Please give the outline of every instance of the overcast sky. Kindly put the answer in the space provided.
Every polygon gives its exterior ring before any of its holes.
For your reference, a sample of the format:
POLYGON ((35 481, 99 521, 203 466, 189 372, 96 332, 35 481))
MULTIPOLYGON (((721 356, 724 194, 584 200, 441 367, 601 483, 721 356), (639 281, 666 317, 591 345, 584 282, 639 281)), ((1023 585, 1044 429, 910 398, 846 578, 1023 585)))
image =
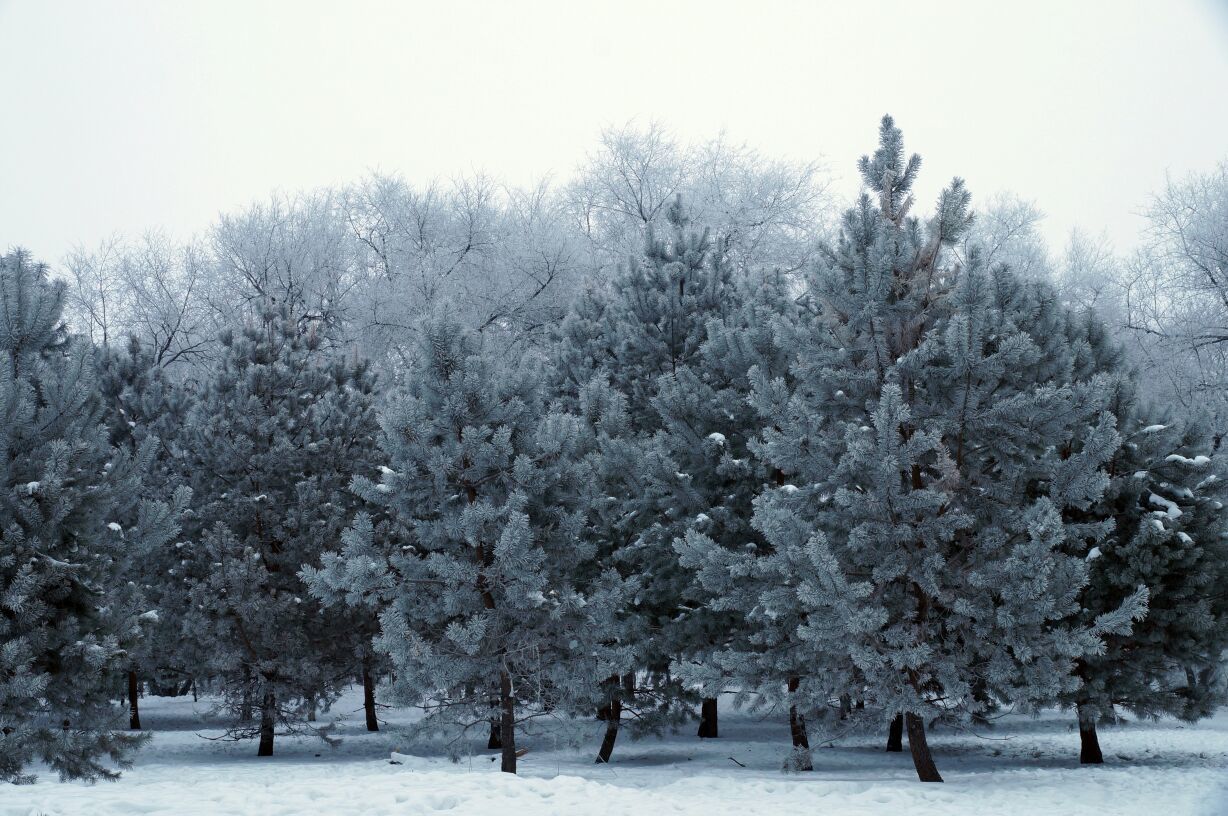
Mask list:
POLYGON ((160 226, 181 237, 206 228, 218 213, 267 195, 356 179, 374 167, 420 181, 480 169, 515 183, 570 174, 606 124, 658 119, 684 140, 726 133, 769 154, 827 160, 846 194, 856 191, 854 160, 874 147, 877 120, 890 111, 927 162, 920 194, 928 201, 953 174, 965 176, 975 196, 1007 188, 1037 201, 1049 215, 1045 232, 1058 241, 1074 226, 1107 233, 1120 248, 1130 246, 1139 227, 1136 212, 1169 172, 1181 174, 1228 159, 1228 0, 1029 2, 666 2, 282 2, 63 2, 56 0, 0 0, 0 248, 20 244, 53 263, 74 245, 160 226))

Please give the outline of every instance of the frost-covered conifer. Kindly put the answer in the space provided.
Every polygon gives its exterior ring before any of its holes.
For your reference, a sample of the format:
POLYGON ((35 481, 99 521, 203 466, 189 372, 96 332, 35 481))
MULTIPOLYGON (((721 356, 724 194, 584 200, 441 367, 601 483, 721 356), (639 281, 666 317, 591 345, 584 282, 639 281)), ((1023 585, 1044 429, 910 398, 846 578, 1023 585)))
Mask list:
POLYGON ((542 378, 533 365, 481 347, 479 338, 442 314, 422 324, 419 354, 404 375, 405 387, 390 397, 381 418, 385 470, 379 482, 356 477, 354 487, 380 514, 360 514, 346 532, 341 553, 328 556, 309 580, 331 592, 345 592, 353 604, 376 603, 382 610, 376 647, 389 658, 395 677, 390 693, 401 702, 425 705, 429 723, 445 729, 464 729, 498 719, 503 771, 516 772, 518 724, 541 713, 592 711, 599 682, 626 664, 628 656, 618 642, 615 618, 628 588, 613 571, 601 571, 589 526, 594 487, 591 432, 577 416, 545 410, 542 378))
POLYGON ((1222 662, 1228 643, 1228 601, 1222 589, 1228 581, 1228 552, 1223 505, 1228 488, 1222 454, 1216 455, 1208 426, 1198 418, 1167 417, 1140 404, 1133 384, 1123 379, 1113 406, 1121 420, 1124 442, 1108 465, 1111 480, 1102 498, 1078 517, 1088 523, 1111 523, 1111 531, 1088 555, 1091 579, 1082 594, 1078 618, 1085 621, 1119 605, 1141 584, 1151 593, 1147 614, 1129 633, 1108 636, 1104 653, 1081 658, 1076 672, 1083 683, 1063 700, 1079 714, 1082 763, 1096 764, 1103 761, 1096 730, 1097 721, 1115 719, 1119 708, 1141 717, 1173 716, 1191 721, 1210 715, 1223 701, 1222 662))
POLYGON ((180 565, 167 573, 187 580, 192 611, 184 619, 184 634, 198 646, 205 662, 200 670, 215 679, 234 721, 229 732, 235 738, 260 737, 258 756, 272 755, 275 728, 301 729, 318 705, 328 705, 359 673, 359 656, 370 629, 313 597, 299 571, 318 564, 321 553, 337 545, 359 502, 348 487, 355 476, 374 472, 377 428, 374 406, 374 379, 366 363, 322 351, 313 332, 283 313, 269 312, 237 334, 223 336, 224 355, 211 379, 203 385, 180 438, 195 509, 190 545, 181 551, 180 565))
MULTIPOLYGON (((150 497, 184 508, 189 498, 183 487, 181 468, 182 453, 176 443, 191 403, 191 392, 173 381, 164 368, 155 364, 153 356, 134 336, 123 352, 110 349, 100 350, 98 380, 111 445, 134 454, 146 445, 155 450, 144 481, 150 497)), ((163 542, 143 550, 130 547, 125 552, 123 576, 154 614, 148 616, 143 641, 133 650, 126 678, 131 729, 139 731, 139 687, 144 680, 154 690, 185 693, 193 680, 189 668, 195 662, 180 634, 187 597, 183 581, 167 573, 177 565, 183 542, 163 542)), ((136 520, 137 507, 117 516, 115 522, 128 529, 136 520)))
POLYGON ((556 368, 564 380, 560 390, 573 396, 599 372, 605 373, 612 386, 627 396, 627 413, 634 430, 652 432, 661 426, 651 403, 657 393, 659 376, 672 375, 695 360, 706 337, 708 321, 732 311, 731 272, 713 252, 709 231, 692 229, 681 198, 673 202, 667 213, 668 231, 664 236, 649 226, 642 256, 630 259, 608 282, 604 289, 587 292, 564 320, 559 330, 560 348, 556 368))
MULTIPOLYGON (((716 635, 732 623, 728 615, 711 616, 689 573, 679 565, 673 543, 693 522, 707 520, 722 540, 743 542, 749 534, 749 501, 754 489, 755 468, 743 454, 750 431, 741 422, 747 415, 744 394, 731 387, 731 372, 738 360, 706 360, 701 352, 710 334, 739 314, 738 301, 755 295, 751 286, 739 291, 705 231, 691 230, 680 199, 667 211, 668 235, 649 229, 644 254, 625 265, 602 290, 587 293, 560 328, 561 350, 555 362, 565 404, 574 404, 587 389, 611 389, 624 396, 625 427, 598 434, 606 459, 607 524, 602 546, 622 574, 642 577, 644 587, 626 613, 639 621, 630 628, 638 634, 636 664, 625 668, 622 682, 610 681, 611 705, 632 710, 635 731, 656 731, 685 717, 694 695, 677 681, 674 663, 700 661, 716 635)), ((716 736, 716 699, 704 700, 700 736, 716 736)), ((619 724, 608 705, 601 713, 609 730, 598 759, 608 759, 619 724)))
POLYGON ((106 757, 123 766, 141 739, 118 731, 120 711, 113 705, 114 680, 126 670, 149 616, 140 607, 141 597, 121 582, 127 550, 162 545, 177 533, 173 512, 164 504, 142 502, 141 475, 153 452, 148 446, 135 454, 109 446, 94 378, 94 351, 80 338, 68 336, 61 319, 65 288, 48 280, 46 269, 19 252, 0 258, 0 780, 22 782, 34 779, 23 769, 37 757, 50 765, 63 778, 112 778, 117 774, 101 762, 106 757), (134 523, 124 529, 115 519, 130 513, 134 523))
POLYGON ((1062 513, 1091 506, 1109 481, 1104 467, 1120 442, 1109 406, 1112 378, 1071 379, 1075 355, 1061 332, 1041 337, 1047 319, 1062 327, 1074 319, 1059 309, 1052 291, 1038 283, 1022 289, 1007 270, 986 271, 976 257, 965 270, 948 264, 943 252, 970 224, 969 197, 959 179, 941 193, 935 215, 924 224, 910 213, 919 157, 905 158, 900 132, 888 116, 882 123, 879 149, 859 165, 869 192, 844 216, 839 243, 825 252, 807 292, 816 313, 799 327, 792 381, 757 377, 754 399, 766 419, 763 437, 753 447, 785 480, 757 498, 754 523, 767 540, 767 555, 736 556, 694 529, 687 536, 683 555, 717 596, 716 607, 737 610, 762 626, 724 659, 771 695, 785 687, 788 705, 825 710, 829 700, 855 695, 888 718, 903 711, 918 775, 924 781, 941 781, 925 740, 924 720, 931 717, 976 717, 1002 699, 1026 708, 1052 702, 1075 687, 1074 661, 1101 648, 1101 634, 1126 630, 1145 604, 1145 590, 1087 624, 1068 622, 1086 579, 1086 528, 1066 524, 1062 513))
MULTIPOLYGON (((688 474, 689 495, 698 512, 673 530, 678 541, 689 526, 725 548, 736 552, 759 551, 763 544, 762 535, 751 526, 754 498, 766 484, 775 483, 780 473, 754 454, 749 445, 761 433, 762 419, 750 402, 752 370, 763 376, 788 376, 789 353, 782 343, 788 343, 799 315, 792 279, 780 273, 737 277, 725 295, 735 304, 724 314, 711 316, 706 327, 706 338, 693 362, 660 379, 653 404, 662 426, 656 437, 680 472, 688 474)), ((699 736, 716 737, 716 695, 725 689, 719 673, 705 655, 739 636, 746 620, 728 610, 714 609, 710 593, 689 573, 679 591, 678 640, 685 645, 680 670, 684 677, 696 681, 706 690, 699 736)))

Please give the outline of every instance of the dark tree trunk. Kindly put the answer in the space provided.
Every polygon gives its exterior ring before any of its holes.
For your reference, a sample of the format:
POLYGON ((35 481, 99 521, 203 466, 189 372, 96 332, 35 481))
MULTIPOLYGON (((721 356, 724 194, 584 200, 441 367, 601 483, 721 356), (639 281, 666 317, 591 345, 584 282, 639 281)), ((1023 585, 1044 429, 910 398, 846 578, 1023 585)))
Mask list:
POLYGON ((597 711, 597 719, 606 722, 606 730, 595 764, 609 763, 620 728, 621 715, 624 700, 629 701, 634 700, 635 690, 635 675, 633 671, 621 676, 615 674, 606 681, 610 694, 608 704, 597 711), (622 687, 620 698, 619 689, 620 682, 622 687))
POLYGON ((139 686, 137 673, 134 669, 130 669, 127 674, 127 688, 130 713, 130 721, 129 726, 130 730, 141 730, 141 725, 139 715, 139 705, 138 701, 139 693, 139 686))
POLYGON ((622 703, 617 691, 613 691, 607 706, 600 710, 599 716, 606 724, 606 729, 595 764, 602 764, 610 761, 620 727, 622 703))
POLYGON ((499 689, 496 685, 494 696, 490 698, 490 735, 485 742, 488 749, 498 749, 503 747, 503 740, 499 734, 499 723, 503 716, 500 712, 499 705, 499 689))
POLYGON ((512 692, 511 677, 504 669, 500 674, 500 695, 501 711, 500 738, 502 745, 501 772, 516 774, 517 769, 517 755, 515 743, 515 702, 512 692))
POLYGON ((714 698, 703 698, 701 705, 701 711, 698 732, 698 738, 718 738, 718 700, 714 698))
POLYGON ((272 756, 274 744, 274 724, 275 698, 272 693, 266 693, 263 698, 261 709, 261 717, 259 737, 258 757, 272 756))
MULTIPOLYGON (((797 770, 813 771, 813 766, 809 754, 809 747, 808 736, 804 717, 797 709, 796 704, 791 704, 789 710, 789 722, 792 741, 795 751, 805 751, 805 755, 797 770)), ((800 678, 794 677, 788 680, 788 690, 791 694, 796 692, 800 686, 800 678)))
POLYGON ((362 676, 364 699, 364 707, 366 722, 366 727, 369 732, 378 732, 379 728, 376 713, 374 690, 375 684, 370 670, 369 659, 364 658, 362 670, 362 676))
POLYGON ((198 695, 197 691, 196 682, 194 678, 191 681, 191 691, 193 699, 193 702, 198 702, 198 695))
POLYGON ((317 722, 317 703, 314 696, 307 701, 307 709, 308 707, 307 718, 308 722, 317 722))
POLYGON ((910 750, 919 779, 923 782, 939 782, 943 781, 936 767, 926 739, 924 720, 919 716, 909 712, 905 717, 909 740, 910 750))
POLYGON ((844 720, 852 714, 853 706, 851 695, 845 694, 840 696, 840 719, 844 720))
POLYGON ((886 751, 889 752, 903 752, 902 739, 904 719, 902 714, 897 714, 890 723, 886 751))
POLYGON ((1103 757, 1099 743, 1096 727, 1095 716, 1080 709, 1079 714, 1079 728, 1081 744, 1080 759, 1080 764, 1103 764, 1103 757))

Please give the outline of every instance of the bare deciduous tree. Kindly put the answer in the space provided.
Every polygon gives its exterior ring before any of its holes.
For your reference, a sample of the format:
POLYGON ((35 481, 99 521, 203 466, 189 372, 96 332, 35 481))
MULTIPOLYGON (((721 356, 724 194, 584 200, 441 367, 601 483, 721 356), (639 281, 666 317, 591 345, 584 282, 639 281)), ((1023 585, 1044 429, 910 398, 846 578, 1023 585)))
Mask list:
POLYGON ((117 238, 105 240, 94 252, 79 248, 68 255, 65 265, 72 285, 69 290, 69 319, 99 346, 124 344, 129 336, 136 337, 149 351, 154 363, 163 366, 190 363, 205 354, 217 330, 205 298, 205 283, 210 271, 210 258, 198 243, 177 244, 160 232, 148 232, 137 241, 126 243, 117 238))
POLYGON ((1165 395, 1192 410, 1209 410, 1221 436, 1228 427, 1228 162, 1210 172, 1170 181, 1154 199, 1147 213, 1150 223, 1146 243, 1127 266, 1124 300, 1127 324, 1141 352, 1148 357, 1154 381, 1166 383, 1165 395))

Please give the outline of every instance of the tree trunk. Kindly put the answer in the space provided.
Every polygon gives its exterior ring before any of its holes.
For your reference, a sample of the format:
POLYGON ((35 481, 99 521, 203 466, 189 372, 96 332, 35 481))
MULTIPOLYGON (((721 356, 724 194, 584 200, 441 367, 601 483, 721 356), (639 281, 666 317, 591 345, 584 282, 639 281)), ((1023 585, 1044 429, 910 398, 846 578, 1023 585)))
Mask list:
POLYGON ((259 737, 258 757, 272 756, 274 744, 274 722, 275 698, 272 693, 266 693, 263 698, 261 709, 261 717, 259 737))
MULTIPOLYGON (((809 747, 808 736, 804 716, 799 713, 795 704, 791 704, 789 710, 789 722, 792 741, 795 751, 805 751, 797 770, 813 771, 813 765, 809 755, 809 747)), ((788 680, 788 691, 792 694, 796 692, 800 686, 800 678, 793 677, 788 680)))
POLYGON ((902 752, 902 738, 904 719, 902 714, 896 714, 889 726, 889 733, 886 750, 888 752, 902 752))
POLYGON ((198 695, 197 691, 196 682, 194 678, 191 681, 191 691, 193 699, 193 702, 198 702, 198 695))
POLYGON ((851 695, 846 694, 840 695, 840 719, 843 720, 848 718, 852 714, 853 706, 851 695))
POLYGON ((494 695, 490 699, 490 705, 491 713, 489 722, 490 728, 487 749, 502 749, 502 743, 500 729, 501 716, 500 709, 500 701, 499 690, 496 686, 494 695))
POLYGON ((714 698, 703 698, 701 705, 701 712, 698 733, 699 738, 718 738, 718 700, 714 698))
POLYGON ((141 730, 141 725, 139 715, 139 705, 138 701, 139 691, 139 686, 137 673, 135 669, 130 669, 127 674, 127 685, 128 699, 130 711, 130 722, 129 726, 130 730, 141 730))
POLYGON ((606 729, 595 764, 609 763, 619 731, 622 707, 622 702, 616 690, 612 690, 608 704, 599 713, 599 717, 606 722, 606 729))
POLYGON ((905 717, 911 753, 919 779, 923 782, 943 782, 936 767, 926 739, 924 720, 914 713, 908 713, 905 717))
POLYGON ((1081 744, 1080 759, 1080 764, 1103 764, 1103 757, 1098 739, 1095 716, 1082 707, 1078 708, 1079 721, 1079 728, 1081 744))
POLYGON ((317 722, 317 703, 315 698, 311 697, 307 702, 307 722, 317 722))
POLYGON ((364 707, 366 722, 366 727, 369 732, 378 732, 379 728, 376 713, 374 690, 375 684, 370 669, 368 657, 363 659, 362 676, 364 699, 364 707))
POLYGON ((516 774, 517 769, 517 755, 515 743, 515 702, 512 692, 511 678, 506 670, 501 670, 500 675, 500 695, 501 709, 500 738, 502 745, 502 751, 501 772, 516 774))

